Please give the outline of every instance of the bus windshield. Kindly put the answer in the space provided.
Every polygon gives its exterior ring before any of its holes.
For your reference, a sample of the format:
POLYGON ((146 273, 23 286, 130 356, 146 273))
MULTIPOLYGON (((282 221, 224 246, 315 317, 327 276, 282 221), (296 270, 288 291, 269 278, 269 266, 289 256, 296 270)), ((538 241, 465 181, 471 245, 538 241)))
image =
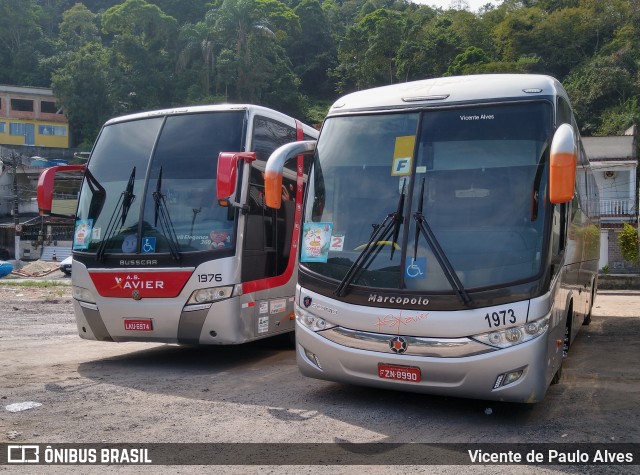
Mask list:
POLYGON ((552 104, 541 101, 411 112, 332 117, 326 120, 319 140, 307 199, 300 261, 302 268, 344 284, 345 274, 353 286, 423 291, 450 292, 454 286, 447 274, 452 271, 459 291, 500 286, 533 278, 540 272, 543 258, 547 160, 552 123, 552 104), (352 268, 372 234, 390 213, 402 218, 401 230, 374 239, 369 257, 352 268), (434 239, 429 239, 419 227, 422 221, 432 230, 434 239), (404 213, 395 213, 399 202, 404 202, 404 213), (445 261, 438 258, 436 246, 440 246, 445 261), (407 196, 402 200, 403 189, 407 196))
POLYGON ((145 119, 114 123, 104 127, 93 151, 80 195, 74 238, 73 249, 78 251, 121 254, 182 252, 231 250, 235 248, 235 218, 228 208, 219 206, 216 199, 216 174, 218 153, 222 151, 241 151, 245 114, 241 111, 219 112, 160 116, 145 119))

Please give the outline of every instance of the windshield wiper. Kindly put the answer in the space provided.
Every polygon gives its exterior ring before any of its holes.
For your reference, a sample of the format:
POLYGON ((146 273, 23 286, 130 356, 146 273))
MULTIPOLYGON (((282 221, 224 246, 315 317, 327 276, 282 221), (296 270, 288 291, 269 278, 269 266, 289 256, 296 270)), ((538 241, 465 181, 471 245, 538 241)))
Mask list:
POLYGON ((154 201, 154 227, 157 227, 158 221, 160 219, 160 228, 163 234, 167 239, 170 252, 174 260, 180 261, 179 245, 174 226, 171 220, 164 196, 161 191, 162 181, 162 168, 161 166, 155 190, 152 194, 154 201))
POLYGON ((96 259, 103 262, 107 245, 111 240, 115 232, 117 225, 119 219, 121 223, 119 229, 122 229, 126 220, 129 210, 136 197, 133 193, 133 187, 134 189, 136 168, 134 165, 125 189, 121 194, 107 225, 105 232, 104 239, 101 241, 96 253, 96 259), (120 212, 119 218, 117 217, 120 212))
POLYGON ((431 248, 435 257, 443 271, 448 281, 464 305, 471 306, 473 302, 457 275, 454 269, 436 238, 423 214, 423 202, 424 194, 425 180, 423 177, 421 185, 420 198, 418 206, 418 211, 413 215, 416 222, 416 233, 414 245, 414 263, 417 256, 417 247, 420 234, 422 234, 431 248))
POLYGON ((369 240, 348 270, 344 277, 333 293, 340 298, 345 296, 349 286, 355 277, 356 273, 362 269, 366 269, 379 253, 383 245, 389 242, 388 239, 393 235, 393 240, 391 243, 391 258, 392 260, 399 233, 400 227, 404 220, 403 213, 405 198, 405 184, 403 183, 402 191, 398 203, 396 211, 387 215, 381 224, 376 224, 372 225, 374 229, 369 240))

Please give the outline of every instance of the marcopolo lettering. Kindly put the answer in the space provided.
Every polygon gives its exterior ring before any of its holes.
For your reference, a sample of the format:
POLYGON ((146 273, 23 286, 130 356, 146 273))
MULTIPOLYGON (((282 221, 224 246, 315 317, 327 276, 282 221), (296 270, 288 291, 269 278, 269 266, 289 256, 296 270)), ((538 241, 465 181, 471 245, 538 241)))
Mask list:
POLYGON ((404 306, 409 305, 418 305, 425 306, 429 304, 429 300, 423 297, 399 296, 386 296, 375 294, 369 294, 368 302, 375 303, 384 303, 402 305, 404 306))

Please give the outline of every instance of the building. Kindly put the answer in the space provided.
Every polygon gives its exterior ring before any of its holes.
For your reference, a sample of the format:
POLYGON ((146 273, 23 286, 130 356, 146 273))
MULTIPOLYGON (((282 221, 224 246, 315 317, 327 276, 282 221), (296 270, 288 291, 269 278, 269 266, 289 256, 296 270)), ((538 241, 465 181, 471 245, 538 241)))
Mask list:
POLYGON ((596 181, 598 185, 600 194, 601 234, 600 268, 606 267, 612 273, 636 273, 640 270, 624 260, 621 255, 618 240, 618 235, 624 223, 632 224, 637 230, 638 224, 638 168, 637 145, 637 127, 633 126, 622 136, 588 137, 583 138, 584 149, 591 162, 596 181))
POLYGON ((0 85, 0 145, 29 146, 69 149, 69 127, 67 119, 61 109, 57 107, 55 98, 51 89, 19 86, 0 85))

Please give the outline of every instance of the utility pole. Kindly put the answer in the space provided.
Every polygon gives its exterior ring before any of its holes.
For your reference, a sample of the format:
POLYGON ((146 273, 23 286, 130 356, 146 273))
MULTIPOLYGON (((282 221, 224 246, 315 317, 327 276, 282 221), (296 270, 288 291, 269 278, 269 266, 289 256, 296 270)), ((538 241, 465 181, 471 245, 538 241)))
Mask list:
POLYGON ((19 157, 13 150, 11 153, 11 166, 13 170, 13 209, 15 233, 15 260, 20 261, 20 241, 21 229, 19 217, 19 202, 18 185, 17 172, 19 157))

